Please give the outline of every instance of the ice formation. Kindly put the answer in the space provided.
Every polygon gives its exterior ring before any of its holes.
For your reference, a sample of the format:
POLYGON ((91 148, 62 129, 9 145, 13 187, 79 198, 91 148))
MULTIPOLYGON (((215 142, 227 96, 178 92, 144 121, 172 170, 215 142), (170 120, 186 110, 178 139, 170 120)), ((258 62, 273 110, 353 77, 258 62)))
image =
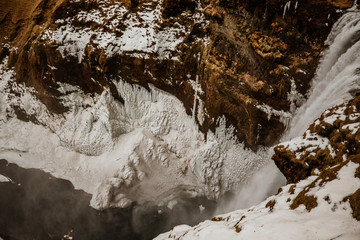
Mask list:
MULTIPOLYGON (((329 239, 358 240, 360 235, 360 225, 353 215, 353 211, 347 198, 356 192, 360 186, 360 179, 355 174, 360 165, 355 161, 347 160, 347 151, 342 155, 343 163, 327 168, 328 172, 321 174, 319 170, 315 169, 311 176, 294 184, 289 184, 281 188, 278 194, 270 197, 258 205, 245 209, 218 216, 193 227, 182 225, 176 227, 166 233, 159 235, 155 240, 175 239, 180 240, 211 239, 295 239, 318 239, 325 240, 329 239), (297 206, 295 198, 308 197, 314 201, 310 206, 306 206, 306 200, 302 200, 297 206), (334 172, 335 178, 328 177, 334 168, 339 168, 334 172)), ((352 7, 334 26, 327 40, 329 48, 324 54, 313 83, 313 87, 308 100, 296 113, 289 130, 284 139, 293 139, 280 144, 295 153, 299 160, 302 154, 313 154, 312 150, 328 148, 330 156, 335 157, 335 152, 328 138, 322 137, 308 130, 309 125, 325 111, 325 115, 331 112, 327 109, 333 106, 347 101, 353 98, 352 93, 359 90, 359 78, 358 71, 360 59, 358 53, 360 45, 359 41, 360 12, 352 7), (301 136, 306 130, 306 137, 301 136)), ((344 121, 347 116, 344 111, 346 107, 337 107, 332 113, 323 119, 324 123, 332 124, 338 119, 344 121)), ((349 124, 343 125, 341 129, 348 129, 355 135, 360 129, 359 121, 349 124)), ((359 116, 355 108, 355 112, 348 116, 350 120, 356 120, 359 116)), ((254 176, 254 183, 258 182, 254 176)))
POLYGON ((3 182, 10 182, 9 178, 6 177, 0 174, 0 183, 3 182))
POLYGON ((70 180, 76 187, 93 194, 92 206, 99 208, 114 206, 127 206, 133 201, 143 202, 152 201, 162 204, 172 200, 180 192, 189 194, 189 196, 204 195, 214 200, 225 192, 234 188, 265 163, 269 158, 267 149, 261 149, 256 153, 247 149, 235 139, 232 128, 227 128, 224 117, 218 120, 218 127, 215 132, 208 132, 206 138, 199 130, 192 117, 187 115, 181 102, 175 97, 152 86, 149 91, 139 86, 126 83, 120 79, 114 82, 120 95, 124 100, 124 105, 113 98, 108 89, 100 95, 90 96, 70 84, 60 84, 59 90, 65 93, 61 100, 70 110, 62 115, 50 114, 44 105, 34 97, 32 89, 15 83, 13 79, 13 71, 6 68, 6 58, 0 69, 2 78, 0 92, 1 102, 0 143, 1 141, 0 157, 25 167, 42 169, 58 177, 70 180), (30 122, 23 122, 15 118, 13 106, 19 107, 29 116, 33 116, 41 125, 36 125, 30 122))

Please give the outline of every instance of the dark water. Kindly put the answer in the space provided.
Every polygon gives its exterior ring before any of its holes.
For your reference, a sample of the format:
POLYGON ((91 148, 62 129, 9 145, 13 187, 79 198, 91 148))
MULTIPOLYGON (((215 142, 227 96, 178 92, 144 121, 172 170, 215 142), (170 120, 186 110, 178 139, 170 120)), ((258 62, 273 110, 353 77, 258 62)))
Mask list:
POLYGON ((179 199, 177 205, 171 210, 165 207, 161 208, 150 204, 140 206, 135 203, 131 207, 124 209, 115 208, 99 211, 89 207, 91 196, 81 190, 75 190, 73 186, 69 181, 55 178, 49 174, 37 169, 24 169, 14 164, 10 164, 5 160, 0 160, 0 174, 8 177, 14 182, 0 183, 0 236, 5 240, 61 239, 70 232, 74 240, 104 240, 119 239, 124 240, 151 239, 160 233, 170 230, 173 226, 184 223, 193 225, 212 216, 216 204, 203 198, 179 199), (201 205, 205 206, 205 211, 201 213, 199 207, 201 205))

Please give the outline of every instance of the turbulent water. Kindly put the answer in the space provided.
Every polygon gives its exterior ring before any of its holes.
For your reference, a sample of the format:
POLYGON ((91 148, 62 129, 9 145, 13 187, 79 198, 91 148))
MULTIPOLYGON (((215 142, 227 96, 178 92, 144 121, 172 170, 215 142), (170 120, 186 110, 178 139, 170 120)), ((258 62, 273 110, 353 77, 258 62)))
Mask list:
POLYGON ((320 116, 324 111, 334 106, 345 102, 353 98, 353 96, 360 88, 360 12, 354 8, 350 8, 348 13, 342 16, 333 27, 325 43, 329 47, 323 54, 322 59, 317 70, 307 102, 299 108, 291 122, 288 132, 284 135, 283 140, 288 140, 302 134, 314 120, 320 116))

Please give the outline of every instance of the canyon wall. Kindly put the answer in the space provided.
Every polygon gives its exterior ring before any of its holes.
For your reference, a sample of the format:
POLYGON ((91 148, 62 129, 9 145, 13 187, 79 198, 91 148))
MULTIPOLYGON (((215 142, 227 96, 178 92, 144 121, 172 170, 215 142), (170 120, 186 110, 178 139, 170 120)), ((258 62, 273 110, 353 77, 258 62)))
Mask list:
MULTIPOLYGON (((271 146, 279 139, 295 107, 301 104, 317 65, 320 53, 324 48, 323 43, 332 25, 344 9, 352 5, 353 1, 257 1, 196 1, 188 0, 166 1, 147 1, 143 0, 117 1, 112 0, 96 1, 65 0, 11 1, 1 0, 0 19, 0 59, 9 55, 9 66, 15 69, 17 82, 35 88, 37 97, 46 105, 50 112, 61 114, 69 110, 60 101, 59 83, 66 83, 80 87, 86 93, 100 93, 109 87, 114 98, 123 103, 122 97, 117 92, 113 83, 114 79, 119 79, 148 88, 148 83, 174 95, 182 101, 189 115, 193 115, 203 132, 216 129, 218 117, 225 116, 227 124, 235 127, 238 139, 254 151, 261 145, 271 146)), ((35 119, 17 107, 17 116, 24 120, 35 119)))

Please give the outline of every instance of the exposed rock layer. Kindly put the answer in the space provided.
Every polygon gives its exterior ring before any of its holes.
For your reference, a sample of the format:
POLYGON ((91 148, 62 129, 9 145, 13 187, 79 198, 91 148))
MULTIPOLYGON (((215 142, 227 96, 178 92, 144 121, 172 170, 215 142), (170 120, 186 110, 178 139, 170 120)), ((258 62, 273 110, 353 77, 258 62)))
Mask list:
POLYGON ((287 97, 291 89, 291 79, 295 78, 295 83, 299 92, 304 94, 316 67, 319 54, 323 48, 322 43, 332 24, 339 15, 335 10, 350 7, 353 1, 301 1, 297 6, 291 1, 290 7, 284 11, 286 1, 203 1, 199 2, 188 0, 154 2, 144 1, 73 1, 67 0, 9 1, 1 0, 0 25, 3 30, 0 34, 0 57, 10 55, 10 66, 15 68, 17 81, 35 88, 39 99, 54 113, 62 113, 67 110, 57 98, 62 94, 57 90, 59 81, 80 86, 85 93, 99 93, 108 87, 116 99, 123 101, 115 90, 112 80, 118 78, 147 87, 150 83, 178 97, 184 104, 190 115, 194 106, 194 88, 192 82, 197 78, 202 90, 197 94, 203 103, 195 105, 196 109, 204 113, 199 123, 203 132, 216 127, 216 119, 224 114, 228 124, 235 126, 238 138, 249 147, 256 149, 258 145, 272 145, 284 130, 284 122, 279 114, 271 115, 271 109, 288 112, 291 104, 287 97), (127 10, 122 16, 117 15, 110 19, 102 22, 75 19, 71 24, 76 30, 97 31, 101 34, 111 33, 120 36, 125 33, 127 16, 149 9, 161 8, 162 17, 158 28, 162 30, 176 26, 185 26, 191 29, 171 53, 171 57, 160 58, 156 52, 143 56, 141 50, 137 56, 133 51, 122 51, 109 57, 92 39, 96 38, 95 33, 84 48, 84 53, 80 61, 69 53, 62 55, 59 51, 59 44, 50 41, 43 37, 46 30, 60 28, 66 25, 60 21, 72 18, 83 10, 86 16, 97 10, 106 15, 106 7, 125 6, 127 10), (200 11, 202 6, 206 18, 196 22, 191 16, 200 11), (270 113, 266 113, 258 107, 264 105, 269 106, 270 113), (111 28, 109 23, 114 20, 118 20, 115 28, 111 28))
MULTIPOLYGON (((275 149, 275 153, 273 157, 276 164, 285 176, 289 183, 296 183, 311 176, 318 175, 322 184, 333 181, 338 178, 339 170, 351 162, 356 163, 354 178, 359 178, 360 168, 360 116, 359 112, 360 106, 360 96, 347 103, 333 108, 323 113, 321 117, 312 124, 304 135, 296 140, 280 144, 275 149)), ((292 203, 291 208, 297 208, 300 204, 304 204, 308 210, 315 207, 316 200, 310 198, 305 194, 313 187, 311 187, 303 190, 302 194, 298 195, 296 200, 292 203)), ((359 189, 348 196, 344 196, 343 202, 349 201, 353 212, 353 217, 358 220, 360 215, 359 208, 359 189)))
POLYGON ((360 139, 359 128, 360 116, 359 112, 360 106, 360 97, 356 97, 355 99, 346 104, 341 105, 328 110, 316 121, 310 126, 308 131, 304 133, 303 140, 304 144, 295 146, 287 143, 279 145, 275 148, 275 154, 273 158, 278 167, 286 177, 289 182, 294 183, 311 175, 316 168, 319 171, 347 162, 343 159, 347 159, 358 162, 360 158, 360 139), (316 141, 325 142, 328 139, 327 146, 316 144, 316 141))

